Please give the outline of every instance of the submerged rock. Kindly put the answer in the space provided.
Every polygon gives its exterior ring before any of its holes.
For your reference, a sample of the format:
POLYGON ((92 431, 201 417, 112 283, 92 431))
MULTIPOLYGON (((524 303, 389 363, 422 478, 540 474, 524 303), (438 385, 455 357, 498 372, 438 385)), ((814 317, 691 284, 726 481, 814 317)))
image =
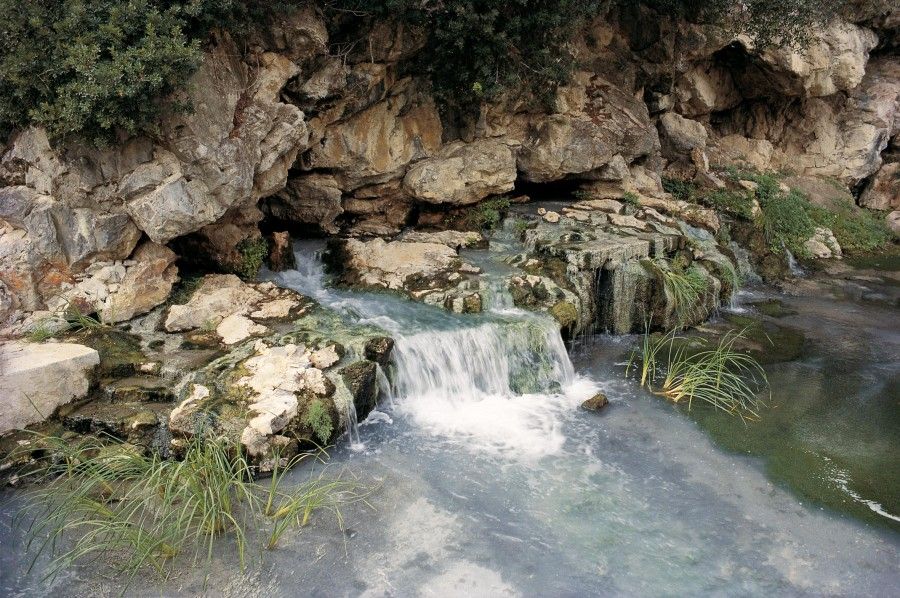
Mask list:
POLYGON ((596 412, 601 410, 606 407, 609 403, 608 399, 604 393, 598 392, 592 397, 586 400, 581 404, 581 408, 588 411, 596 412))

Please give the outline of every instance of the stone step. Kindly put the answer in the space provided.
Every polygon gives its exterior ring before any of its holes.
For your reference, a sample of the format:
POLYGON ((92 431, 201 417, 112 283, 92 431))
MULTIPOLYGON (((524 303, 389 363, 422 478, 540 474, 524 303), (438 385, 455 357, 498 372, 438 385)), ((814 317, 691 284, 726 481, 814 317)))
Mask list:
POLYGON ((104 401, 91 401, 75 408, 61 417, 64 427, 80 434, 89 434, 106 435, 146 446, 168 420, 168 416, 174 406, 172 403, 147 402, 115 403, 104 401))
POLYGON ((101 382, 98 392, 101 398, 111 403, 169 403, 175 401, 175 396, 170 385, 161 378, 148 376, 135 376, 114 380, 105 380, 101 382))

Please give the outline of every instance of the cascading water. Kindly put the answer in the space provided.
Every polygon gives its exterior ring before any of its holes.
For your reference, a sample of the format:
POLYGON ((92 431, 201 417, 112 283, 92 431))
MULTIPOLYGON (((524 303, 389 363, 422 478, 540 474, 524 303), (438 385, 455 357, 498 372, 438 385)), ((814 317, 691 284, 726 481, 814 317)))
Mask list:
POLYGON ((564 440, 558 426, 558 413, 586 398, 594 387, 589 381, 577 378, 557 326, 549 317, 516 309, 501 277, 490 276, 504 268, 486 252, 473 255, 471 260, 481 266, 488 282, 484 293, 488 312, 478 315, 458 316, 437 308, 383 294, 336 290, 325 286, 326 277, 320 257, 322 244, 298 243, 295 249, 297 269, 272 275, 274 281, 303 293, 361 323, 378 325, 391 333, 395 341, 390 380, 381 380, 381 404, 375 418, 382 418, 386 408, 411 417, 420 429, 438 436, 465 440, 483 450, 514 451, 523 455, 539 456, 559 450, 564 440))

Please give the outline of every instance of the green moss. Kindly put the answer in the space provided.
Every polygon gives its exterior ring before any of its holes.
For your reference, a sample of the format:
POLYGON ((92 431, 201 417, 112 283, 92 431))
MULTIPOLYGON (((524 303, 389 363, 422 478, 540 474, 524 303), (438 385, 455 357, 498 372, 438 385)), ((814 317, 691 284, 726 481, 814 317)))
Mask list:
POLYGON ((260 237, 255 239, 246 239, 237 245, 237 249, 240 255, 240 262, 233 267, 234 273, 243 278, 247 279, 251 279, 256 277, 268 254, 268 246, 267 242, 264 238, 260 237))
POLYGON ((128 333, 109 327, 102 327, 98 328, 86 328, 71 336, 74 341, 92 348, 98 351, 100 358, 98 373, 101 377, 114 377, 119 378, 131 376, 136 373, 138 365, 147 362, 149 358, 143 353, 138 337, 128 333))
POLYGON ((505 196, 501 196, 484 201, 470 209, 465 217, 465 221, 468 227, 478 230, 494 230, 499 226, 506 214, 510 206, 509 198, 505 196))
POLYGON ((309 405, 303 421, 305 425, 309 426, 322 445, 326 444, 331 437, 333 430, 333 424, 327 408, 322 400, 315 398, 309 405))
POLYGON ((564 328, 568 328, 578 321, 578 312, 576 307, 572 303, 565 301, 559 301, 548 311, 558 323, 564 328))

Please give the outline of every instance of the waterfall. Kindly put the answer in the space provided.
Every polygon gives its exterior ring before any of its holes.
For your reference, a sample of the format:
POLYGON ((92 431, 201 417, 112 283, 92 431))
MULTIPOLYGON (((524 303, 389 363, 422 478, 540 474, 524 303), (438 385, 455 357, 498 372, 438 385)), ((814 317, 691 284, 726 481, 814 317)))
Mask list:
MULTIPOLYGON (((486 276, 487 311, 482 314, 461 316, 430 306, 380 293, 353 292, 327 288, 320 253, 321 246, 297 244, 297 269, 272 275, 274 281, 305 294, 359 322, 375 323, 386 329, 395 340, 389 377, 379 372, 380 406, 408 415, 417 426, 436 435, 463 438, 484 450, 512 450, 518 454, 541 456, 559 449, 564 441, 558 418, 559 409, 569 409, 594 391, 593 384, 577 377, 556 324, 549 317, 514 308, 504 277, 486 276)), ((352 443, 359 440, 355 428, 349 431, 352 443)))
POLYGON ((791 251, 784 245, 784 249, 788 266, 790 271, 793 276, 798 277, 802 277, 805 275, 805 271, 803 269, 798 263, 795 257, 791 251))
POLYGON ((395 379, 392 388, 392 395, 400 400, 422 397, 435 397, 457 403, 478 400, 488 396, 509 397, 527 393, 556 392, 574 380, 574 370, 558 331, 548 320, 524 319, 519 321, 483 323, 477 326, 437 332, 425 331, 396 339, 394 351, 395 379))

